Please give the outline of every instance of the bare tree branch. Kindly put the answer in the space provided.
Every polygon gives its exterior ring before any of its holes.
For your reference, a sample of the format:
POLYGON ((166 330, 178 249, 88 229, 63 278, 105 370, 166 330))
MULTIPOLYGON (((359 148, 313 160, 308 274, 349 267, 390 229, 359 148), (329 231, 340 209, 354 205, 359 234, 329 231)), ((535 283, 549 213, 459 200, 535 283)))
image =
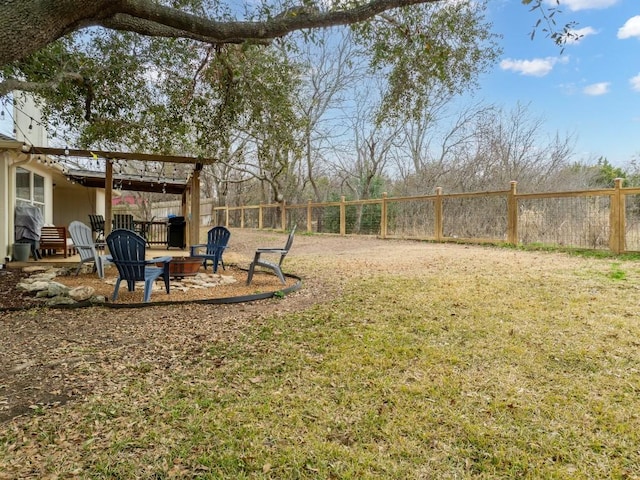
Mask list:
POLYGON ((362 22, 386 11, 417 4, 436 3, 443 0, 373 0, 347 9, 322 11, 318 8, 306 7, 289 9, 270 19, 258 22, 230 21, 221 22, 158 4, 151 0, 96 0, 89 2, 85 0, 2 0, 0 6, 0 66, 26 57, 66 34, 90 26, 102 26, 106 28, 126 30, 148 35, 189 38, 209 43, 238 43, 246 41, 264 41, 282 37, 297 30, 323 28, 362 22))
POLYGON ((82 85, 86 82, 84 78, 81 74, 70 72, 63 72, 57 76, 52 80, 48 82, 33 82, 10 78, 0 82, 0 96, 6 95, 14 90, 19 90, 29 92, 35 92, 47 89, 56 89, 61 84, 67 82, 74 82, 82 85))

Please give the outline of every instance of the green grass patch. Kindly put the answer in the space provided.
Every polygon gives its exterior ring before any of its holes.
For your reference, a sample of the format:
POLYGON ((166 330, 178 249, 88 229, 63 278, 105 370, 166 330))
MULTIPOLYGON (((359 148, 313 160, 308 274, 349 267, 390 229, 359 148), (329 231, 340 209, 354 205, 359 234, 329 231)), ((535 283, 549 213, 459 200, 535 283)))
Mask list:
POLYGON ((555 245, 549 245, 537 243, 531 243, 533 244, 519 245, 513 248, 524 251, 536 251, 554 253, 564 253, 580 257, 602 259, 616 259, 628 261, 635 261, 640 260, 640 252, 619 253, 619 254, 606 250, 590 249, 570 247, 562 247, 555 245))
POLYGON ((619 291, 619 280, 625 277, 623 264, 612 264, 608 275, 596 277, 579 268, 543 279, 533 275, 512 276, 464 271, 442 276, 407 277, 391 275, 371 275, 353 282, 337 301, 254 322, 233 341, 204 345, 202 359, 187 370, 170 374, 161 382, 143 381, 151 366, 144 364, 131 369, 134 375, 117 396, 94 397, 87 402, 22 424, 20 432, 0 437, 0 457, 16 461, 31 448, 42 452, 40 460, 47 475, 71 476, 81 465, 81 478, 141 478, 262 479, 553 478, 557 479, 634 478, 640 470, 640 374, 638 310, 640 295, 636 290, 619 291), (84 447, 65 451, 50 434, 38 437, 45 430, 75 441, 84 447))
POLYGON ((613 263, 611 266, 611 270, 609 273, 609 277, 613 280, 622 280, 626 279, 626 272, 621 268, 621 264, 619 263, 613 263))

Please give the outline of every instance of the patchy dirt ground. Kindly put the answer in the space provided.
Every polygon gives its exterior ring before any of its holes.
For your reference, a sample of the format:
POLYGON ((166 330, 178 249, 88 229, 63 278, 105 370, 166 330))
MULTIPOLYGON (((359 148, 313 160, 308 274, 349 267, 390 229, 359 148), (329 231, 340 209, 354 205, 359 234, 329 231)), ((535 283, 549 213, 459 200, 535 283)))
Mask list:
MULTIPOLYGON (((228 269, 217 273, 234 276, 237 281, 233 284, 205 290, 190 290, 186 293, 173 289, 168 297, 163 291, 154 291, 150 300, 161 302, 172 300, 177 304, 132 308, 95 307, 72 309, 52 309, 45 307, 32 294, 15 289, 19 279, 29 275, 17 270, 0 270, 0 308, 15 307, 34 307, 16 311, 0 311, 0 423, 20 415, 29 414, 43 407, 59 405, 100 390, 100 385, 109 379, 93 377, 88 366, 93 363, 120 364, 160 363, 170 370, 174 356, 197 355, 202 345, 220 336, 230 337, 240 331, 247 322, 276 310, 285 311, 294 308, 304 308, 320 298, 324 288, 296 292, 289 298, 225 305, 197 305, 190 301, 246 295, 283 289, 276 277, 266 272, 256 272, 251 285, 246 287, 247 269, 256 247, 269 247, 282 245, 287 237, 281 233, 249 232, 236 230, 224 259, 228 269)), ((56 278, 70 286, 85 284, 93 286, 98 294, 111 295, 114 287, 98 279, 96 275, 82 275, 56 278)), ((142 288, 130 294, 124 285, 120 287, 119 302, 142 304, 142 288)), ((286 266, 292 255, 285 261, 284 272, 298 274, 286 266)), ((287 287, 298 281, 288 278, 287 287)), ((300 251, 306 242, 298 241, 300 251)))
MULTIPOLYGON (((283 270, 303 278, 303 288, 285 297, 228 305, 205 305, 189 303, 133 308, 94 307, 77 309, 54 309, 40 308, 0 313, 0 423, 47 408, 106 392, 122 372, 148 365, 166 372, 182 368, 189 359, 202 353, 203 345, 211 345, 223 339, 229 341, 241 334, 248 324, 266 316, 285 314, 333 299, 348 282, 371 274, 414 275, 445 275, 453 269, 473 275, 502 275, 521 270, 544 278, 563 268, 563 262, 576 262, 559 255, 531 254, 509 250, 457 245, 441 245, 409 241, 384 241, 366 237, 307 236, 298 234, 283 270)), ((257 246, 279 246, 287 238, 282 233, 233 230, 229 250, 225 255, 225 262, 247 268, 257 246)), ((15 277, 1 276, 0 282, 3 303, 32 301, 13 290, 15 277)), ((165 294, 154 292, 152 299, 164 300, 165 294)), ((243 285, 247 275, 240 270, 241 280, 236 287, 243 285)), ((240 291, 229 288, 230 296, 240 291)), ((217 290, 213 296, 222 296, 217 290)))

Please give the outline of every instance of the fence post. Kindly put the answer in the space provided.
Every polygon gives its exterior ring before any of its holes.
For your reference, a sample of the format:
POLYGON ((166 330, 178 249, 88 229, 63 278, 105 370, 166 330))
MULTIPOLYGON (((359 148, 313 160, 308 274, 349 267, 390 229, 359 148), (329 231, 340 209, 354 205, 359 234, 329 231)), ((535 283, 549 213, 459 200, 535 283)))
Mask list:
POLYGON ((614 181, 614 190, 611 196, 610 223, 610 248, 614 253, 618 254, 625 251, 625 209, 625 196, 622 191, 622 185, 623 179, 617 177, 614 181))
POLYGON ((310 233, 312 232, 312 210, 311 203, 312 205, 311 199, 309 199, 307 205, 307 232, 310 233))
POLYGON ((225 226, 228 227, 229 227, 229 215, 230 217, 229 210, 229 206, 227 205, 225 205, 225 226))
POLYGON ((264 203, 260 202, 258 213, 258 229, 263 229, 263 204, 264 203))
POLYGON ((346 213, 345 196, 341 196, 340 213, 340 235, 345 237, 346 233, 346 213))
POLYGON ((435 240, 439 242, 443 240, 443 191, 442 187, 436 187, 436 195, 434 207, 434 230, 435 228, 434 234, 435 240))
POLYGON ((244 227, 244 218, 245 210, 244 206, 242 207, 241 208, 241 217, 240 228, 243 229, 244 227))
POLYGON ((387 192, 383 192, 382 196, 381 205, 381 218, 380 223, 381 239, 385 239, 387 235, 387 192))
POLYGON ((283 200, 282 202, 281 213, 281 226, 282 230, 286 231, 286 200, 283 200))
POLYGON ((518 204, 516 195, 517 193, 517 181, 510 181, 510 190, 507 201, 507 242, 516 246, 518 242, 518 204))

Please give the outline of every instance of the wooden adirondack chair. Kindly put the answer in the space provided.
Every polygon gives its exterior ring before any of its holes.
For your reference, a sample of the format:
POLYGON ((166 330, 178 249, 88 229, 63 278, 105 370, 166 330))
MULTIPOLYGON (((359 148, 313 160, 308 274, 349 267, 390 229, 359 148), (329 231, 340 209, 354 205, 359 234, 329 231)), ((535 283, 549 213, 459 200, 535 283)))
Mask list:
POLYGON ((100 255, 92 237, 92 229, 80 221, 73 221, 69 226, 69 232, 75 248, 80 256, 80 261, 75 273, 77 276, 83 264, 89 262, 94 262, 94 271, 97 271, 99 277, 104 279, 104 264, 112 263, 107 259, 108 255, 100 255))
POLYGON ((157 257, 149 260, 145 260, 146 246, 146 240, 134 232, 126 229, 116 229, 107 236, 106 241, 110 254, 109 258, 117 267, 119 275, 115 287, 112 299, 117 300, 120 283, 124 279, 127 283, 129 291, 134 291, 136 281, 144 281, 144 302, 149 302, 153 283, 157 278, 163 277, 167 295, 170 291, 169 271, 169 263, 173 258, 169 256, 157 257), (163 263, 162 267, 154 266, 158 263, 163 263))
POLYGON ((251 283, 254 272, 256 266, 258 266, 273 270, 276 275, 280 280, 282 284, 286 284, 285 278, 281 268, 284 259, 288 253, 292 245, 296 228, 295 224, 289 235, 284 248, 259 248, 256 250, 253 262, 250 264, 247 281, 247 286, 251 283), (276 262, 263 259, 262 256, 268 254, 275 255, 279 255, 279 260, 276 262))
POLYGON ((222 226, 216 226, 208 231, 208 238, 206 244, 202 244, 192 245, 190 249, 190 255, 193 257, 202 257, 205 270, 207 269, 207 262, 211 260, 213 272, 216 274, 219 262, 221 264, 224 271, 223 253, 227 246, 230 236, 230 231, 226 228, 222 226))

